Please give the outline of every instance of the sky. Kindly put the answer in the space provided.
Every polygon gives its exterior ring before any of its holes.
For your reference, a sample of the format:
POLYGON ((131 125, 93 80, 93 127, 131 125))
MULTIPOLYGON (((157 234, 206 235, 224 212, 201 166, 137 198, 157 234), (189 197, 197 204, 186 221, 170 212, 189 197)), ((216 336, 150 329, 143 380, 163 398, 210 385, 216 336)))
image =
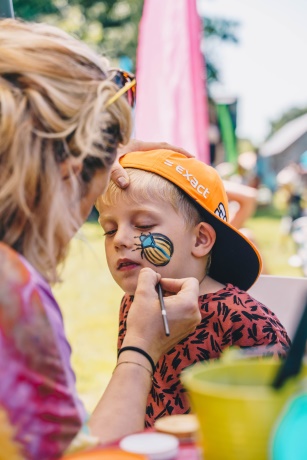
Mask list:
POLYGON ((239 44, 216 43, 208 49, 215 59, 221 73, 221 83, 211 88, 214 96, 238 97, 237 132, 238 137, 251 139, 254 144, 260 146, 269 132, 270 121, 275 120, 291 107, 307 107, 307 0, 197 0, 199 14, 211 17, 218 17, 237 20, 240 24, 238 31, 239 44))

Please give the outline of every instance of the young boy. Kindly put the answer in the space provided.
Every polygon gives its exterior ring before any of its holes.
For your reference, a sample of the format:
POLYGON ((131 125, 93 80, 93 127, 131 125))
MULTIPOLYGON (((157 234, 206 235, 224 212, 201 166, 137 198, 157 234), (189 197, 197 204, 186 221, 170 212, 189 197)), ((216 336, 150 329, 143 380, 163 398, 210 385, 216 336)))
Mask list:
POLYGON ((130 178, 130 186, 123 191, 112 182, 104 196, 98 199, 97 206, 100 214, 99 221, 104 230, 107 262, 113 278, 126 293, 121 303, 118 345, 120 349, 126 330, 126 320, 133 298, 140 269, 147 266, 153 268, 164 277, 175 278, 196 277, 199 282, 199 306, 203 320, 195 331, 179 343, 157 362, 146 412, 146 426, 152 426, 155 420, 165 415, 186 413, 191 410, 180 380, 180 374, 184 368, 196 362, 219 357, 224 348, 234 345, 244 348, 262 346, 262 353, 284 355, 290 344, 286 331, 272 311, 245 293, 258 278, 261 268, 261 258, 254 246, 238 231, 228 224, 228 202, 222 181, 215 169, 199 161, 168 150, 154 150, 147 152, 133 152, 122 157, 120 163, 126 168, 130 178))

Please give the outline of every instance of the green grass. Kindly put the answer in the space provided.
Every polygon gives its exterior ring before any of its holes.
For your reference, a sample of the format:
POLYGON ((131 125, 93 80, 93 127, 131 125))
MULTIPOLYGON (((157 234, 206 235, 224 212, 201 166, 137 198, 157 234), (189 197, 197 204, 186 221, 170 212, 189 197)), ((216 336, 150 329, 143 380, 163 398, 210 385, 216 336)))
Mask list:
MULTIPOLYGON (((104 254, 104 244, 101 230, 98 224, 88 222, 82 228, 83 242, 78 235, 72 242, 69 254, 62 273, 63 283, 55 287, 53 291, 62 308, 67 335, 72 346, 72 364, 77 376, 77 387, 80 395, 89 411, 93 409, 106 386, 115 365, 119 303, 122 296, 122 291, 114 282, 108 270, 104 254)), ((301 276, 301 271, 288 265, 288 259, 294 252, 294 248, 291 238, 280 235, 280 216, 275 210, 260 209, 254 218, 248 221, 247 225, 253 232, 270 274, 301 276)))
POLYGON ((287 276, 302 276, 302 272, 299 268, 291 267, 288 262, 290 256, 295 253, 295 246, 290 236, 283 235, 281 232, 280 220, 281 214, 277 209, 268 207, 269 208, 260 208, 254 217, 247 222, 247 227, 252 230, 259 250, 262 256, 266 269, 267 267, 268 274, 287 276))

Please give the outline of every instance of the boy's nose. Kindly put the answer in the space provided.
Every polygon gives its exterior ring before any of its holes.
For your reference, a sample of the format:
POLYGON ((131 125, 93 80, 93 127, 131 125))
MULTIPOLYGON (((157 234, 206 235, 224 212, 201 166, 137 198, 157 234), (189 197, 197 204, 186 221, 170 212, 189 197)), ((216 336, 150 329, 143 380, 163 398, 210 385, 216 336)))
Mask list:
POLYGON ((135 242, 133 233, 124 228, 118 228, 114 237, 114 242, 115 248, 119 248, 124 247, 129 248, 133 247, 133 246, 135 242))

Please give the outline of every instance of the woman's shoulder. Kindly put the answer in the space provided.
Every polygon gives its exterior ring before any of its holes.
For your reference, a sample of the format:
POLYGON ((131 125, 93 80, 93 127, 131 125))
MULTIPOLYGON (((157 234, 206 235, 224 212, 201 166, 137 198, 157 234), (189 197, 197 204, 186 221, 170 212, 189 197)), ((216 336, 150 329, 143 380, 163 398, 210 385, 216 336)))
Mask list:
POLYGON ((1 315, 0 328, 8 333, 10 329, 14 329, 14 324, 18 321, 25 315, 25 311, 24 307, 25 303, 25 299, 29 294, 28 286, 29 286, 31 279, 31 274, 24 262, 17 252, 4 243, 0 242, 0 258, 1 262, 0 267, 0 307, 1 315))
POLYGON ((51 313, 52 322, 60 326, 62 322, 62 316, 57 303, 48 284, 44 279, 27 261, 24 257, 4 243, 0 242, 0 317, 0 330, 7 339, 12 335, 14 337, 19 329, 23 331, 26 329, 28 335, 31 330, 38 336, 41 330, 46 331, 49 322, 48 318, 51 313), (23 328, 24 324, 27 324, 27 328, 23 328))
POLYGON ((1 262, 0 267, 0 304, 9 300, 11 306, 13 301, 14 306, 19 303, 25 304, 27 299, 29 299, 33 291, 46 291, 49 297, 52 296, 50 286, 46 281, 32 266, 22 255, 4 243, 0 241, 0 258, 1 262))
POLYGON ((21 287, 27 284, 30 278, 30 272, 23 259, 17 252, 3 242, 0 242, 0 258, 1 262, 0 267, 0 283, 4 285, 12 284, 17 287, 21 287))

